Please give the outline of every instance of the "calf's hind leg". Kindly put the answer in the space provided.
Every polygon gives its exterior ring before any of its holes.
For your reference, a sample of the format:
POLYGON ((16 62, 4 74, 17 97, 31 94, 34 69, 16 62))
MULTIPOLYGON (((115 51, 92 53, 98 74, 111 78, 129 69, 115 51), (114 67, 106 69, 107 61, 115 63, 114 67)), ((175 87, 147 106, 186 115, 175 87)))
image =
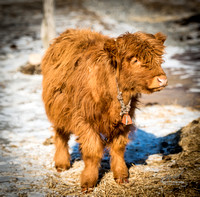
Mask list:
POLYGON ((68 149, 68 142, 70 135, 69 133, 64 133, 64 130, 62 129, 55 129, 55 138, 54 136, 55 143, 55 147, 56 149, 54 157, 55 165, 56 168, 58 172, 60 172, 66 170, 70 167, 70 155, 68 149))
POLYGON ((110 166, 111 164, 111 170, 113 171, 113 175, 115 180, 118 184, 125 183, 129 182, 128 181, 128 175, 129 177, 128 171, 124 158, 124 154, 126 145, 128 141, 128 140, 127 136, 119 135, 118 137, 114 138, 111 144, 110 150, 111 160, 110 166))

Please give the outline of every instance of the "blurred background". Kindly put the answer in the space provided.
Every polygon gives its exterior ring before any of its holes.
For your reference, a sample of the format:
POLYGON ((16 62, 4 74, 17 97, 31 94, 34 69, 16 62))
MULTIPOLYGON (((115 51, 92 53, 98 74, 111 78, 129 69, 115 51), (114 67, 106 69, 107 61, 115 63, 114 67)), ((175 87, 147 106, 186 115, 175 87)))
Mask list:
MULTIPOLYGON (((44 1, 38 0, 0 0, 0 60, 3 60, 11 56, 22 53, 27 56, 23 59, 28 61, 29 55, 33 53, 38 53, 43 54, 44 38, 44 31, 41 27, 44 16, 54 22, 50 30, 46 27, 48 35, 53 30, 51 37, 57 36, 62 32, 68 28, 87 28, 115 37, 125 32, 146 31, 144 32, 155 33, 160 31, 167 34, 165 62, 164 67, 169 79, 169 85, 164 91, 148 96, 144 95, 143 100, 145 104, 151 103, 170 104, 179 104, 185 106, 190 106, 200 109, 200 100, 199 96, 200 92, 200 70, 199 66, 200 54, 200 0, 195 0, 191 1, 187 0, 179 0, 175 1, 171 0, 122 0, 53 0, 47 1, 47 4, 54 1, 53 15, 45 15, 44 8, 44 1)), ((39 73, 38 68, 29 67, 28 70, 24 70, 25 74, 39 73)), ((41 57, 33 56, 32 59, 41 57)), ((34 65, 38 60, 33 60, 34 65)))

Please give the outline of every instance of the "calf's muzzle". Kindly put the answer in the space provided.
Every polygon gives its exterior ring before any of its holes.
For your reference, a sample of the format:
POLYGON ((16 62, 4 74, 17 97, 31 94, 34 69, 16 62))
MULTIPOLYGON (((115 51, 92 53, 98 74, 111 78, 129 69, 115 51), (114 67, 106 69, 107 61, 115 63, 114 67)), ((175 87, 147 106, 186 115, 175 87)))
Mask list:
POLYGON ((164 75, 160 75, 162 76, 157 77, 157 81, 158 81, 160 87, 165 87, 166 86, 168 81, 166 76, 164 75))
POLYGON ((167 86, 168 81, 166 75, 158 75, 160 76, 156 76, 152 79, 151 83, 150 83, 148 88, 150 89, 154 89, 165 88, 163 87, 167 86))

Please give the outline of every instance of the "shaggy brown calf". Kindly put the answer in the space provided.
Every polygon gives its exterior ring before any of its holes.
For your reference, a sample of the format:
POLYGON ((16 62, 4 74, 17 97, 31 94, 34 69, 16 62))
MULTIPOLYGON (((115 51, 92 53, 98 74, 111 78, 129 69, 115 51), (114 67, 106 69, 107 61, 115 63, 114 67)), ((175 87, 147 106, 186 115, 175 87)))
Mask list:
POLYGON ((111 159, 110 163, 114 178, 118 183, 123 183, 128 181, 128 170, 124 160, 125 147, 128 141, 128 134, 132 125, 132 120, 140 93, 151 93, 163 89, 167 84, 167 79, 165 74, 161 67, 163 61, 162 56, 164 52, 164 48, 163 44, 166 38, 161 32, 154 35, 145 33, 139 32, 133 34, 129 33, 122 35, 115 39, 87 30, 78 30, 70 29, 60 35, 48 49, 42 61, 43 85, 43 98, 47 115, 55 130, 55 140, 56 150, 54 159, 56 167, 58 171, 65 170, 70 167, 70 156, 68 150, 68 142, 70 134, 73 133, 78 136, 77 140, 80 144, 80 148, 85 165, 85 167, 81 175, 81 187, 86 190, 94 186, 98 179, 98 170, 105 146, 109 147, 110 151, 111 159))

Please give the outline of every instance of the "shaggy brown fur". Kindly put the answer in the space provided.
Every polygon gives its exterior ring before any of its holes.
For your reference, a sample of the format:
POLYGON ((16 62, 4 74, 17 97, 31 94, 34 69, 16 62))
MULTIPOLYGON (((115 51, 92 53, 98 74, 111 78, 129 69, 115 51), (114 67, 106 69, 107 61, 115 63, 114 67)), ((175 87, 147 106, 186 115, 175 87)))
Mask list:
POLYGON ((98 179, 98 170, 105 146, 110 147, 111 161, 111 169, 116 182, 123 183, 128 181, 128 171, 124 159, 124 155, 125 147, 128 141, 128 135, 131 125, 126 125, 122 124, 122 117, 120 116, 121 106, 117 98, 118 94, 117 87, 117 82, 123 97, 124 103, 127 105, 131 98, 131 108, 129 115, 134 118, 134 113, 140 93, 151 93, 163 89, 166 84, 166 76, 161 67, 162 59, 164 48, 163 44, 166 38, 161 32, 154 35, 138 32, 133 34, 127 33, 114 39, 89 30, 78 30, 70 29, 61 34, 48 49, 42 61, 43 87, 43 98, 47 115, 55 130, 55 140, 56 150, 54 159, 57 170, 67 170, 70 166, 70 155, 68 151, 68 140, 71 132, 78 136, 77 140, 80 144, 80 148, 85 165, 85 168, 81 175, 81 184, 82 188, 86 189, 94 187, 98 179))

